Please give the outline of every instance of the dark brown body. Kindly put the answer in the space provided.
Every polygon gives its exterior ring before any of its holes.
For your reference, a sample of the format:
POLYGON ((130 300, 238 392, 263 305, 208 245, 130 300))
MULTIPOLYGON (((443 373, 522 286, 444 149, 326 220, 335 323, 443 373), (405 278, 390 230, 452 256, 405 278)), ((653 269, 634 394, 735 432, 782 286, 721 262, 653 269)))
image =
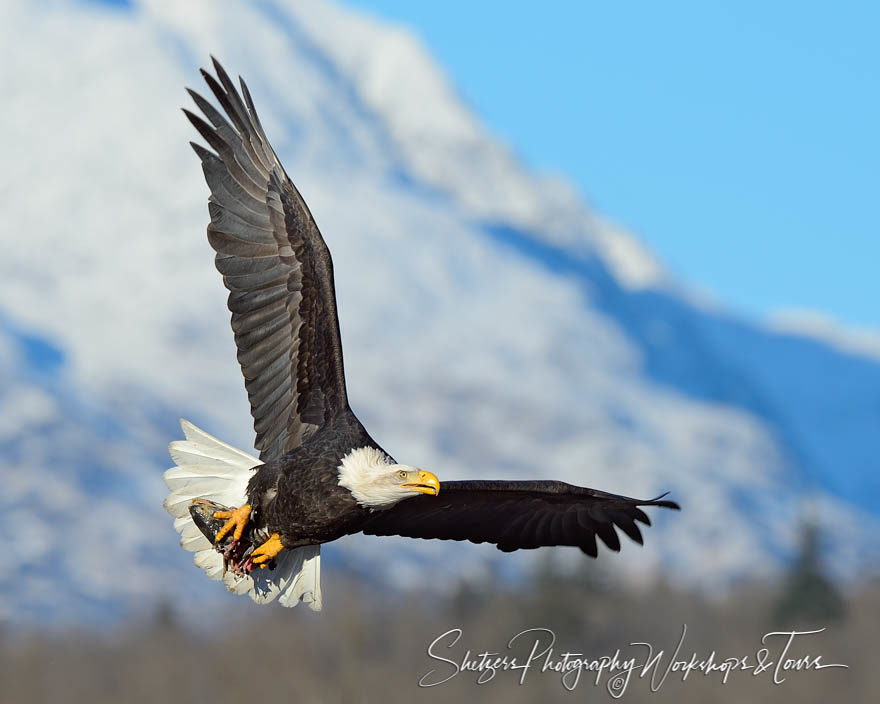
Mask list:
POLYGON ((360 532, 372 512, 358 505, 349 490, 338 485, 338 469, 344 456, 354 449, 367 446, 380 449, 350 410, 318 430, 301 445, 275 461, 268 462, 259 469, 248 484, 248 500, 254 510, 254 527, 269 533, 278 533, 285 547, 293 547, 330 542, 348 534, 360 532))

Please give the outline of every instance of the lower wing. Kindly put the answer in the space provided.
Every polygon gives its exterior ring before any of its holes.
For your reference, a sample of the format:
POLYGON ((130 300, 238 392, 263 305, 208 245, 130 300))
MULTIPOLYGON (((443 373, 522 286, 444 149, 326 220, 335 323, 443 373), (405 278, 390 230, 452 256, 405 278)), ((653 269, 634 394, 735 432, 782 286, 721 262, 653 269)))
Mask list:
POLYGON ((475 543, 489 542, 505 552, 559 545, 576 546, 592 558, 597 556, 597 535, 610 550, 619 551, 620 543, 615 526, 640 545, 643 541, 637 522, 650 526, 650 520, 640 507, 656 506, 679 510, 678 504, 658 497, 651 500, 636 499, 554 481, 443 481, 438 496, 419 496, 402 501, 390 509, 374 513, 362 529, 364 533, 374 535, 396 535, 415 538, 453 540, 469 540, 475 543))

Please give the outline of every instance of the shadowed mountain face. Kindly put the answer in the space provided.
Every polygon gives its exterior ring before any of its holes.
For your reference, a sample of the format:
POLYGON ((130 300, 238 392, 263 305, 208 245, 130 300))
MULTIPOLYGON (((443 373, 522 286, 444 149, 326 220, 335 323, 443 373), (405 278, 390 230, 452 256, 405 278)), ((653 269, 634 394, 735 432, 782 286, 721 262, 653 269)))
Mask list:
MULTIPOLYGON (((178 415, 240 447, 250 449, 253 436, 222 289, 205 236, 207 187, 186 141, 197 138, 178 110, 211 52, 246 77, 270 139, 307 201, 333 252, 351 402, 374 436, 402 462, 428 467, 442 478, 552 478, 646 498, 670 489, 684 511, 657 519, 643 549, 626 543, 620 555, 599 554, 606 567, 633 581, 654 570, 711 589, 775 571, 796 551, 798 521, 806 512, 821 524, 832 568, 849 578, 877 568, 878 509, 868 501, 880 478, 880 360, 846 351, 840 344, 777 332, 691 300, 632 238, 602 222, 567 186, 526 172, 466 111, 440 72, 409 35, 323 2, 189 3, 60 3, 44 6, 19 1, 4 6, 0 34, 17 59, 0 65, 11 108, 0 115, 11 167, 0 172, 5 252, 0 263, 0 460, 0 526, 23 537, 15 557, 23 569, 0 577, 4 615, 22 620, 47 612, 60 622, 118 613, 152 603, 162 594, 197 601, 222 596, 189 565, 161 508, 167 442, 178 437, 178 415)), ((487 546, 351 538, 325 551, 331 564, 344 564, 374 578, 441 584, 484 573, 500 555, 487 546)), ((532 563, 533 552, 502 557, 513 576, 532 563)))

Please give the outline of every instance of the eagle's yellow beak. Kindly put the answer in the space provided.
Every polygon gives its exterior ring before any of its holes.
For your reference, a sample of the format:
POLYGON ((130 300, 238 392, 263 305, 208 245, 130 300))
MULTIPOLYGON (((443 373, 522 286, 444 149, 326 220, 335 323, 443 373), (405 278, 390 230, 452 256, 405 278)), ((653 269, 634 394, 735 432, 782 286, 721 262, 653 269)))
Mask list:
POLYGON ((402 488, 410 489, 417 492, 434 496, 439 493, 440 483, 437 477, 433 473, 419 469, 417 482, 402 484, 402 488))

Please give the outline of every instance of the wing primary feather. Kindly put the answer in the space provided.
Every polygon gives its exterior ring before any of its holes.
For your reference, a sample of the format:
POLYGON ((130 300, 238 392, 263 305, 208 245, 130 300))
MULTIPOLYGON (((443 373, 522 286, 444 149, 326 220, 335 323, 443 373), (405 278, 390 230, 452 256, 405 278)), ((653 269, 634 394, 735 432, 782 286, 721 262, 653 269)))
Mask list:
POLYGON ((598 549, 595 532, 589 529, 581 534, 582 539, 578 546, 585 554, 593 558, 598 557, 598 549))
POLYGON ((210 158, 219 160, 219 157, 217 155, 196 142, 190 140, 189 144, 203 163, 210 158))
MULTIPOLYGON (((242 93, 253 121, 253 124, 257 132, 258 137, 266 150, 271 151, 271 146, 266 136, 257 111, 255 107, 249 90, 244 80, 240 76, 239 79, 242 93)), ((274 152, 266 154, 267 158, 271 159, 275 158, 274 152)))
POLYGON ((647 526, 651 526, 651 521, 647 514, 636 506, 632 508, 633 518, 647 526))
POLYGON ((217 131, 200 117, 184 107, 183 111, 190 122, 221 158, 229 173, 251 196, 258 200, 265 200, 265 188, 258 183, 259 175, 255 180, 239 162, 236 157, 234 148, 222 138, 217 131))
POLYGON ((225 151, 229 151, 229 147, 222 139, 212 127, 197 115, 186 108, 181 108, 187 118, 199 133, 220 156, 225 151))
POLYGON ((677 502, 665 500, 661 500, 670 493, 666 492, 650 500, 651 501, 640 502, 639 505, 647 505, 658 506, 672 509, 673 510, 680 510, 680 506, 677 502))
POLYGON ((250 115, 242 103, 238 92, 226 71, 213 56, 212 61, 223 89, 222 90, 208 73, 210 80, 206 77, 212 90, 217 96, 223 106, 234 120, 238 118, 242 134, 250 145, 253 152, 259 161, 264 161, 271 171, 273 163, 278 166, 278 161, 271 149, 268 141, 261 129, 257 130, 255 125, 257 121, 255 109, 250 115))
POLYGON ((606 545, 611 551, 619 552, 620 548, 620 543, 613 524, 609 522, 603 522, 601 523, 597 523, 595 529, 597 535, 606 545))
POLYGON ((277 164, 277 159, 272 155, 267 154, 266 150, 259 137, 254 132, 246 114, 241 114, 236 110, 230 97, 210 74, 202 69, 202 74, 206 82, 218 101, 230 117, 238 130, 243 147, 259 170, 271 173, 277 164))
POLYGON ((189 95, 225 141, 232 147, 239 165, 248 172, 250 177, 257 183, 267 180, 270 171, 261 161, 255 160, 247 148, 247 144, 235 129, 209 102, 196 92, 187 88, 189 95))
POLYGON ((240 101, 236 100, 236 93, 223 66, 212 56, 212 61, 217 77, 212 76, 207 70, 201 68, 200 72, 213 94, 242 135, 248 134, 249 128, 247 116, 240 101))
POLYGON ((616 514, 614 518, 615 525, 623 531, 630 539, 639 544, 643 544, 643 539, 640 531, 633 518, 625 512, 621 511, 616 514))

